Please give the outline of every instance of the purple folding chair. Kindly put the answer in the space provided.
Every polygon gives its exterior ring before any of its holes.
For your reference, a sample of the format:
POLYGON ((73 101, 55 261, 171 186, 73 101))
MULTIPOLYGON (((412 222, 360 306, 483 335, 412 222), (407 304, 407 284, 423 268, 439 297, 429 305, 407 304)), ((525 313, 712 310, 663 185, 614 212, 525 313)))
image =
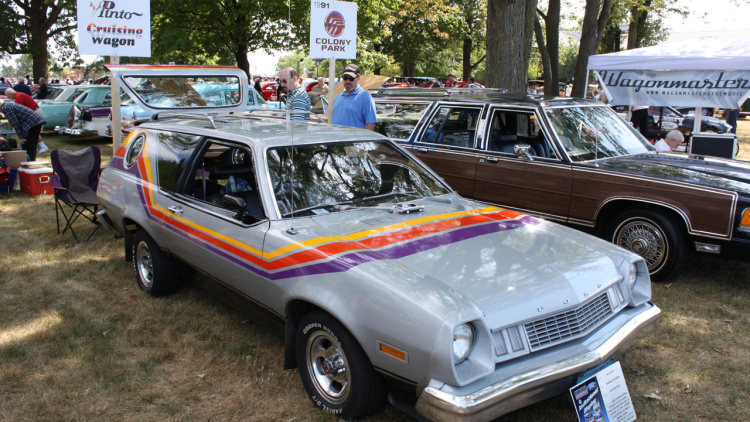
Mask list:
POLYGON ((54 193, 56 208, 56 217, 58 234, 63 234, 69 229, 76 241, 79 240, 72 226, 80 216, 95 225, 84 241, 88 240, 100 226, 96 216, 99 204, 96 192, 101 171, 101 158, 99 148, 93 146, 74 151, 60 150, 54 150, 51 154, 51 160, 54 173, 51 181, 54 193), (65 223, 64 228, 60 232, 60 213, 65 223))

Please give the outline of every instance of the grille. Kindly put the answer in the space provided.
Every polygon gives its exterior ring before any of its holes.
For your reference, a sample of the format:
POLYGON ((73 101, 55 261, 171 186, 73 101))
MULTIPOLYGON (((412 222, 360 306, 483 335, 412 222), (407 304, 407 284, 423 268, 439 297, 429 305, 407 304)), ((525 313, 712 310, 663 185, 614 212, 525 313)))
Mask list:
POLYGON ((525 328, 532 351, 542 349, 566 341, 584 334, 593 329, 612 315, 612 310, 606 292, 578 308, 525 324, 525 328))

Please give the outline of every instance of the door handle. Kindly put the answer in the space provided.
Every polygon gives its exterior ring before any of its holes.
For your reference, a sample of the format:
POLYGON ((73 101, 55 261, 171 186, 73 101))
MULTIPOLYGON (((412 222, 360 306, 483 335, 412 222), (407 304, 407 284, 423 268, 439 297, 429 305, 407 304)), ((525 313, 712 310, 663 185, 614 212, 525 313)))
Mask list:
POLYGON ((499 158, 498 157, 488 156, 487 159, 488 161, 497 162, 499 161, 499 158))
POLYGON ((425 148, 417 148, 417 151, 425 153, 429 151, 425 148))
POLYGON ((182 207, 178 206, 171 206, 167 209, 172 213, 179 216, 180 215, 182 215, 183 211, 182 207))

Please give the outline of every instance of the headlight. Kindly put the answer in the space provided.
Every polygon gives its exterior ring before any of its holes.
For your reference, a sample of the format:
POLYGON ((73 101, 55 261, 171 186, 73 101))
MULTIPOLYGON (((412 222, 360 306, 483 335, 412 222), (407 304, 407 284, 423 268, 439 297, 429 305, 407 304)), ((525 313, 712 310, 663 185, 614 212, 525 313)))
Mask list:
POLYGON ((637 268, 635 263, 631 263, 629 267, 628 278, 628 282, 631 289, 633 288, 636 282, 637 276, 637 268))
POLYGON ((463 324, 456 327, 453 332, 453 341, 452 348, 454 365, 458 365, 467 359, 472 349, 474 342, 474 329, 468 324, 463 324))

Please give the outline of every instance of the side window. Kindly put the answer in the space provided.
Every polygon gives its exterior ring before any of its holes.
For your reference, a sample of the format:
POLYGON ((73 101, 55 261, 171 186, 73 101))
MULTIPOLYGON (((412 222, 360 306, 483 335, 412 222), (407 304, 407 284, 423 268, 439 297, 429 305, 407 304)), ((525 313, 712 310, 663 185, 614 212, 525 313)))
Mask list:
POLYGON ((111 91, 107 91, 103 99, 102 104, 102 105, 107 106, 111 106, 111 91))
POLYGON ((440 108, 437 114, 433 117, 422 138, 422 142, 440 144, 463 147, 474 147, 474 142, 478 120, 481 109, 477 108, 470 108, 445 106, 440 108))
POLYGON ((248 100, 247 104, 253 106, 251 105, 255 105, 255 101, 254 92, 255 90, 252 86, 248 92, 248 100))
POLYGON ((375 131, 388 137, 393 139, 408 140, 416 126, 429 106, 428 104, 408 104, 386 103, 376 103, 377 122, 375 126, 375 131))
POLYGON ((73 102, 78 103, 82 103, 86 100, 88 96, 88 92, 83 92, 77 97, 73 100, 73 102))
POLYGON ((248 148, 243 146, 230 145, 213 141, 206 143, 195 163, 195 167, 191 171, 182 193, 198 200, 229 211, 230 215, 247 223, 256 220, 265 218, 265 214, 258 189, 252 151, 248 148))
POLYGON ((158 136, 157 168, 158 174, 158 182, 161 189, 171 192, 175 191, 180 175, 184 172, 190 157, 201 139, 201 137, 184 135, 180 134, 160 132, 158 136))
POLYGON ((489 128, 488 145, 488 150, 512 154, 515 154, 515 149, 517 145, 525 144, 531 146, 530 151, 532 156, 547 158, 556 158, 555 154, 544 134, 538 121, 534 113, 523 111, 496 110, 493 114, 489 128))

